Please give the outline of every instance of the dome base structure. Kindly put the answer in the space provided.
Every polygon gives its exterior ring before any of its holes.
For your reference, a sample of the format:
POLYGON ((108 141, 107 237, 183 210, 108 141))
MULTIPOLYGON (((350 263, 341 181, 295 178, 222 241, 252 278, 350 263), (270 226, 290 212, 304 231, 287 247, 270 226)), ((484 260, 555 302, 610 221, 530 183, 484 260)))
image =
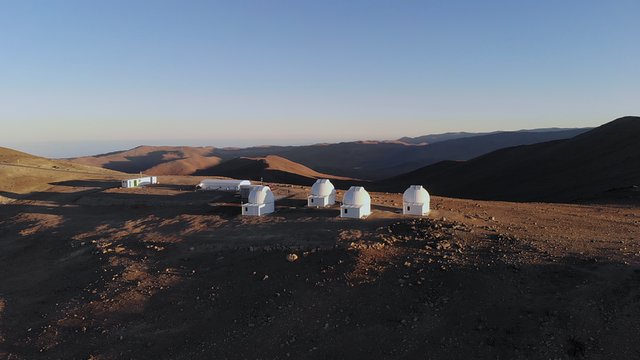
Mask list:
POLYGON ((354 218, 359 219, 367 217, 371 214, 370 205, 342 205, 340 209, 341 212, 340 215, 341 218, 354 218))
POLYGON ((310 207, 324 207, 331 206, 335 204, 335 191, 332 195, 320 196, 316 196, 312 195, 308 196, 308 201, 307 206, 310 207))
POLYGON ((428 204, 422 203, 410 203, 404 202, 403 205, 403 215, 414 215, 421 216, 428 215, 430 211, 429 206, 428 204))
POLYGON ((272 213, 275 211, 274 203, 266 204, 253 204, 247 203, 242 205, 242 216, 260 216, 272 213))

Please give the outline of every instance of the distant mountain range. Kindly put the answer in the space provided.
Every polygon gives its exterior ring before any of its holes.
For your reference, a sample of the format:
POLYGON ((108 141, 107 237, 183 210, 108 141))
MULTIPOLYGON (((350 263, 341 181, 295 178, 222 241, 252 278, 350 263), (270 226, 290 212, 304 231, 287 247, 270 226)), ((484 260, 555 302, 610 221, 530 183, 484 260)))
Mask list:
MULTIPOLYGON (((505 131, 495 131, 493 132, 483 132, 479 133, 467 132, 451 132, 439 134, 433 134, 416 137, 403 137, 397 140, 397 141, 409 144, 413 144, 417 145, 422 144, 432 144, 443 141, 452 140, 485 135, 492 135, 502 133, 510 133, 505 131)), ((528 133, 526 132, 535 133, 556 133, 564 131, 581 130, 588 130, 592 128, 581 128, 577 129, 573 128, 539 128, 537 129, 526 129, 509 132, 512 133, 528 133)))
POLYGON ((619 197, 640 199, 640 117, 630 117, 621 118, 569 139, 517 146, 498 150, 468 161, 446 161, 423 167, 414 171, 372 184, 371 189, 390 191, 401 191, 411 184, 423 184, 431 193, 444 196, 496 200, 537 201, 589 201, 595 199, 619 197))
POLYGON ((593 129, 547 129, 492 133, 480 135, 442 134, 395 141, 368 141, 302 146, 268 146, 239 149, 206 147, 163 147, 141 146, 130 150, 73 159, 69 161, 45 159, 0 147, 0 170, 3 180, 0 184, 0 202, 9 201, 31 191, 36 191, 46 184, 78 177, 128 176, 108 169, 129 173, 143 172, 158 175, 191 175, 232 177, 283 183, 309 185, 318 178, 330 178, 340 189, 359 183, 374 191, 402 192, 411 184, 423 184, 431 194, 452 197, 493 200, 567 202, 593 202, 624 199, 633 203, 640 201, 640 117, 627 116, 593 129), (409 141, 432 141, 428 144, 408 144, 409 141))
POLYGON ((553 140, 570 138, 590 129, 540 129, 473 135, 466 133, 431 135, 418 138, 406 138, 402 141, 364 141, 302 146, 268 146, 244 148, 184 147, 164 147, 142 146, 129 150, 71 159, 75 162, 131 173, 145 172, 151 175, 164 175, 225 174, 220 170, 231 167, 224 162, 240 158, 264 158, 275 155, 315 171, 337 177, 356 178, 366 180, 378 180, 401 174, 445 160, 467 160, 501 148, 553 140), (416 145, 411 143, 413 139, 430 139, 432 143, 416 145))

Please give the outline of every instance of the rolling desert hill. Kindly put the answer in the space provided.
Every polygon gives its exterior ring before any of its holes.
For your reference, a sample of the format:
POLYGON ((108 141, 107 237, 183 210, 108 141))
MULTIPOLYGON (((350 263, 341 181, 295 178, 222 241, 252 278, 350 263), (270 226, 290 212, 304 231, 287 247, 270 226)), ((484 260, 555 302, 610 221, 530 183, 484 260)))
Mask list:
POLYGON ((352 179, 317 172, 305 166, 274 155, 270 155, 262 158, 238 158, 227 161, 207 169, 197 171, 194 175, 201 176, 221 176, 242 179, 261 180, 269 182, 275 182, 302 185, 311 185, 317 178, 326 178, 341 181, 347 181, 352 179))
POLYGON ((378 183, 375 188, 399 191, 410 184, 424 184, 432 194, 456 197, 480 199, 526 201, 586 201, 616 197, 638 199, 640 180, 640 118, 631 116, 618 119, 570 139, 502 149, 465 162, 445 162, 425 167, 378 183))
POLYGON ((76 162, 126 172, 143 172, 153 175, 191 175, 220 163, 239 158, 261 158, 271 155, 276 155, 323 173, 334 174, 352 178, 378 180, 401 174, 445 160, 467 160, 498 149, 511 146, 529 144, 553 140, 571 138, 587 129, 540 129, 486 134, 456 138, 429 144, 418 145, 395 141, 364 141, 302 146, 265 146, 245 148, 183 147, 164 147, 142 146, 126 151, 71 159, 76 162))
POLYGON ((221 159, 210 154, 215 150, 211 147, 165 146, 144 146, 144 145, 125 151, 120 151, 92 156, 88 156, 70 159, 69 160, 77 163, 101 167, 118 171, 130 173, 136 173, 143 172, 150 175, 189 175, 194 173, 195 171, 217 165, 221 159))
POLYGON ((52 186, 53 183, 74 179, 89 179, 122 177, 124 174, 111 170, 85 165, 63 160, 51 160, 11 149, 0 147, 0 203, 5 203, 35 191, 40 191, 52 186))

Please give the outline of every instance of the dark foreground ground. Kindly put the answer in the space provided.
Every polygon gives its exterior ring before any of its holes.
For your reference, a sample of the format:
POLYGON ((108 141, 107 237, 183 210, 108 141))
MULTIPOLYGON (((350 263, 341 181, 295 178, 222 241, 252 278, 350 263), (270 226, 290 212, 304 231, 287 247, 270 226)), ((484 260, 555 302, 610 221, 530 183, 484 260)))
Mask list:
POLYGON ((429 219, 405 218, 396 213, 402 198, 397 194, 372 194, 376 212, 365 221, 336 219, 337 211, 304 209, 306 188, 273 185, 280 199, 278 213, 262 218, 240 218, 237 199, 222 194, 190 192, 191 178, 171 178, 171 184, 145 189, 113 189, 108 181, 68 181, 0 207, 0 359, 398 359, 640 359, 640 208, 634 206, 522 204, 434 198, 429 219))

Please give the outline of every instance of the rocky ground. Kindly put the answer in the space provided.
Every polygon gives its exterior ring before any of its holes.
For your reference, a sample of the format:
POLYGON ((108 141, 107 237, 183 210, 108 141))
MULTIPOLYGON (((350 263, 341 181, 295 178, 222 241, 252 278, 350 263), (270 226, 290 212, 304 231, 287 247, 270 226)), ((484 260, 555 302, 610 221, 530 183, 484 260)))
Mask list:
POLYGON ((108 179, 68 181, 0 206, 0 358, 15 359, 200 359, 398 359, 599 359, 606 358, 639 359, 640 355, 640 205, 578 205, 493 202, 432 198, 432 213, 426 218, 400 216, 401 194, 373 193, 374 214, 365 220, 339 219, 337 209, 305 209, 307 187, 272 184, 278 198, 278 212, 262 218, 242 218, 238 198, 218 193, 194 193, 191 186, 199 181, 189 177, 166 177, 159 186, 140 189, 120 189, 108 179))

